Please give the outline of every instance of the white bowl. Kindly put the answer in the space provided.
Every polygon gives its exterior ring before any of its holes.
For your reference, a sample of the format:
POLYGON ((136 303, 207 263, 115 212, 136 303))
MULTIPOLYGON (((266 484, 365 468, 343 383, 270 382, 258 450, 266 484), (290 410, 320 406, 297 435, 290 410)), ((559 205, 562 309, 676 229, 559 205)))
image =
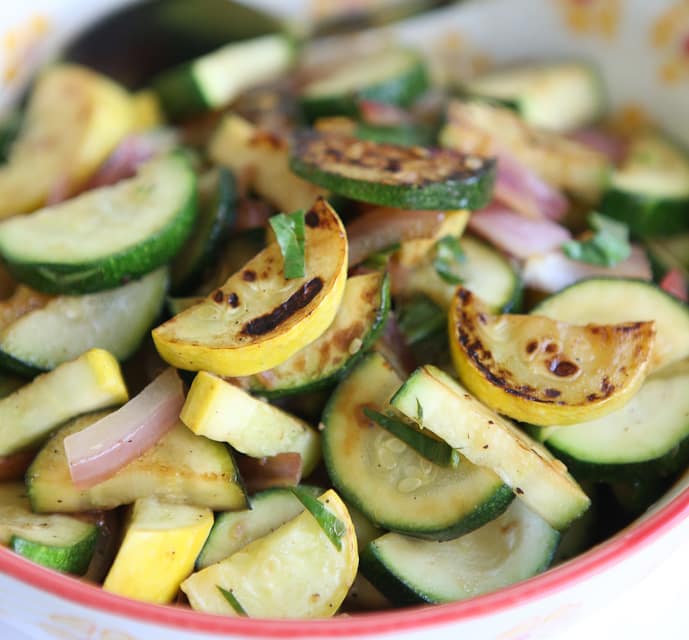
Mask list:
MULTIPOLYGON (((118 597, 75 579, 44 569, 0 547, 0 620, 35 637, 99 640, 184 640, 218 638, 357 638, 382 637, 398 639, 453 638, 511 640, 558 637, 577 619, 593 618, 613 630, 612 636, 641 637, 632 626, 643 612, 652 621, 664 601, 679 604, 677 585, 689 586, 686 568, 672 563, 673 558, 689 558, 689 475, 685 475, 658 504, 631 526, 577 558, 517 585, 463 602, 314 621, 286 621, 225 618, 196 613, 186 609, 151 605, 118 597), (664 568, 663 579, 643 582, 661 564, 664 568), (641 604, 647 611, 639 612, 639 601, 653 590, 654 599, 641 604), (633 585, 646 584, 646 592, 634 591, 633 585)), ((671 133, 689 145, 689 3, 681 0, 481 0, 450 7, 355 40, 349 46, 362 47, 373 38, 401 39, 420 47, 455 70, 514 59, 591 58, 598 63, 610 95, 612 108, 649 113, 671 133)), ((121 1, 33 0, 27 3, 7 2, 0 4, 0 71, 4 80, 0 104, 8 104, 32 70, 73 33, 121 1)), ((658 637, 681 637, 686 615, 680 606, 663 611, 665 627, 654 627, 658 637)), ((260 4, 298 20, 310 17, 303 12, 319 3, 261 0, 260 4)))

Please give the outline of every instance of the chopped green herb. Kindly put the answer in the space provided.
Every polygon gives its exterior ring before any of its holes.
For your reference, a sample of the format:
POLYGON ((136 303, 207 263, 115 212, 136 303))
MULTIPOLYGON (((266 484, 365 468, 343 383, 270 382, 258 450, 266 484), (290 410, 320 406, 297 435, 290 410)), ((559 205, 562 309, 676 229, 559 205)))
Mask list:
POLYGON ((443 441, 430 436, 423 433, 401 418, 383 414, 364 406, 363 412, 365 415, 391 434, 409 446, 426 459, 440 466, 449 467, 455 467, 459 464, 460 458, 459 453, 443 441))
POLYGON ((302 209, 289 214, 281 213, 271 217, 269 221, 274 232, 282 254, 284 263, 284 275, 286 279, 304 277, 305 273, 305 213, 302 209))
POLYGON ((399 313, 399 326, 407 344, 412 345, 438 332, 446 332, 446 315, 441 308, 425 296, 418 296, 413 298, 408 302, 400 306, 399 313))
POLYGON ((574 260, 591 264, 612 267, 627 259, 631 252, 628 227, 624 224, 594 211, 589 217, 589 224, 594 233, 592 237, 580 241, 572 240, 561 245, 565 255, 574 260))
POLYGON ((448 235, 437 241, 435 245, 435 256, 433 262, 433 266, 437 273, 442 279, 451 284, 462 284, 463 278, 460 267, 465 262, 466 258, 458 238, 453 236, 448 235))
POLYGON ((423 419, 423 408, 418 398, 416 399, 417 407, 416 418, 419 423, 421 423, 423 419))
POLYGON ((338 551, 342 550, 342 543, 341 539, 346 530, 345 525, 341 520, 326 508, 324 504, 315 497, 303 489, 298 487, 292 487, 292 492, 299 500, 305 508, 316 520, 319 525, 338 551))
POLYGON ((242 616, 246 616, 248 615, 242 606, 237 599, 232 590, 225 589, 219 585, 216 585, 217 588, 226 600, 232 607, 238 615, 242 616))
POLYGON ((362 266, 372 269, 383 269, 387 267, 392 254, 396 252, 400 247, 400 243, 396 243, 388 247, 372 254, 363 261, 362 266))

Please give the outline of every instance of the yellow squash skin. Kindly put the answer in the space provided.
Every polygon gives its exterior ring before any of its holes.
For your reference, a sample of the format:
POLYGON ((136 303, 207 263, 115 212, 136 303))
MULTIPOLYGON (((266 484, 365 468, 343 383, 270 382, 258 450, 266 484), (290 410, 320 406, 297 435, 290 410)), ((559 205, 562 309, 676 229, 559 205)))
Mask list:
POLYGON ((0 167, 0 219, 35 210, 57 195, 67 196, 77 190, 105 160, 125 135, 136 127, 135 109, 130 95, 122 88, 107 78, 83 67, 65 64, 49 68, 39 77, 27 109, 26 119, 18 138, 11 150, 8 163, 0 167))
POLYGON ((286 280, 283 274, 283 261, 278 244, 273 243, 257 255, 202 302, 177 315, 153 330, 153 340, 162 358, 175 367, 193 371, 203 370, 223 376, 241 376, 255 374, 279 365, 292 355, 318 338, 333 321, 342 300, 347 274, 348 251, 345 230, 338 216, 325 200, 318 199, 306 215, 305 252, 305 277, 286 280))
POLYGON ((155 498, 141 498, 135 502, 128 527, 117 555, 103 585, 104 590, 135 599, 160 604, 170 603, 176 596, 181 582, 192 572, 195 560, 204 544, 213 524, 213 513, 210 509, 186 505, 168 504, 159 501, 155 498))
POLYGON ((634 322, 611 325, 573 325, 538 316, 512 315, 491 315, 481 301, 468 290, 460 287, 456 293, 449 312, 449 334, 452 358, 460 380, 479 399, 497 412, 517 420, 543 426, 573 424, 603 416, 625 405, 638 390, 647 374, 655 337, 655 324, 651 322, 634 322))

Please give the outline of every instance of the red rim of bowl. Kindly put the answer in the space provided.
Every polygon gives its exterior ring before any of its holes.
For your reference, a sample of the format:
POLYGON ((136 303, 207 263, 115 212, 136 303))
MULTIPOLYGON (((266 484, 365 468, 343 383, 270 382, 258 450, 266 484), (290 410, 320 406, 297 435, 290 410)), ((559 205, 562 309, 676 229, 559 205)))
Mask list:
POLYGON ((351 616, 320 620, 271 620, 224 617, 196 612, 186 608, 148 604, 108 593, 98 587, 39 566, 4 548, 0 548, 0 571, 34 587, 74 603, 140 622, 216 634, 234 633, 250 637, 300 638, 380 633, 417 630, 503 612, 514 604, 521 604, 552 594, 611 567, 652 542, 675 524, 689 516, 689 487, 685 489, 661 509, 575 559, 528 580, 492 593, 466 600, 440 605, 423 606, 378 613, 364 613, 351 616))

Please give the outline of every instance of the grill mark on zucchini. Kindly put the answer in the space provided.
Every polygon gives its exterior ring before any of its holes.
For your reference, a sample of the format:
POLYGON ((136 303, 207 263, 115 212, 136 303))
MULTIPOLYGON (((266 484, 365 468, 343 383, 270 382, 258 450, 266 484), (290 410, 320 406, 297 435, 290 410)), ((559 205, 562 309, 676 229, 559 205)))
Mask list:
POLYGON ((339 173, 345 176, 359 167, 377 172, 377 181, 384 184, 424 186, 446 180, 464 180, 494 164, 491 159, 467 156, 445 149, 433 149, 416 146, 408 147, 365 141, 347 135, 304 130, 297 138, 295 145, 295 154, 304 162, 320 167, 322 170, 339 173))
POLYGON ((298 311, 306 306, 316 297, 323 287, 323 280, 319 277, 315 277, 308 281, 286 300, 272 311, 268 313, 253 319, 245 324, 242 329, 241 333, 245 335, 254 336, 264 335, 276 329, 290 317, 298 311))

